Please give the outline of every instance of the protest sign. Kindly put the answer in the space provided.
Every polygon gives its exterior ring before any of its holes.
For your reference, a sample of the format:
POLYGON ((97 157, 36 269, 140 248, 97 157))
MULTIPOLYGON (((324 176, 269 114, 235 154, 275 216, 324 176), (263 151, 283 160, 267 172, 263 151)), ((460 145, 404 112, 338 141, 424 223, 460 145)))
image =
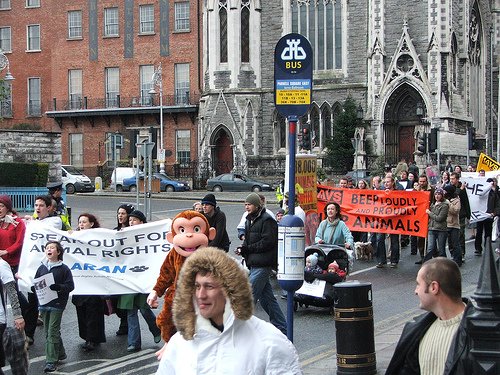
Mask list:
POLYGON ((337 202, 341 207, 341 212, 344 221, 351 231, 402 234, 423 237, 427 236, 428 222, 428 217, 426 210, 429 206, 429 192, 419 191, 405 191, 393 190, 389 191, 360 189, 348 189, 336 188, 322 185, 318 185, 318 211, 322 216, 326 202, 337 202))
POLYGON ((500 170, 500 165, 497 161, 483 153, 481 153, 477 164, 476 171, 482 170, 487 171, 495 171, 500 170))
POLYGON ((44 256, 44 246, 50 240, 59 241, 64 249, 64 257, 63 261, 71 270, 75 284, 74 295, 105 295, 135 293, 149 293, 155 284, 162 264, 168 252, 173 247, 166 239, 166 234, 170 229, 171 219, 167 219, 131 227, 118 231, 100 228, 69 233, 44 225, 43 221, 32 221, 28 223, 23 246, 19 270, 19 284, 22 289, 27 290, 33 285, 33 278, 44 256))
POLYGON ((317 163, 316 156, 312 155, 296 154, 296 172, 295 176, 296 192, 301 207, 306 213, 309 211, 316 211, 317 207, 317 172, 316 174, 317 163))
POLYGON ((34 287, 38 300, 40 306, 46 305, 51 301, 57 299, 58 295, 57 292, 50 289, 50 285, 55 284, 54 278, 52 273, 48 273, 33 280, 34 287))
POLYGON ((491 183, 487 182, 486 183, 487 177, 463 177, 460 181, 465 182, 467 194, 471 211, 470 223, 473 223, 484 220, 488 218, 492 218, 490 214, 486 213, 487 209, 489 191, 491 190, 491 183))

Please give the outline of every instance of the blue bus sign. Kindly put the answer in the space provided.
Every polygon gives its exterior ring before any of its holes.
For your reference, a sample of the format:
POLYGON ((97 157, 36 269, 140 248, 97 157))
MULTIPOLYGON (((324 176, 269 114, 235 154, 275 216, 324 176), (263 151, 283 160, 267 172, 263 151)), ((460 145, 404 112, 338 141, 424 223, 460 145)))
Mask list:
POLYGON ((308 39, 299 34, 292 33, 284 36, 279 40, 275 48, 275 69, 274 73, 275 85, 275 104, 280 114, 286 117, 293 115, 300 116, 306 113, 311 102, 312 82, 312 49, 308 39))

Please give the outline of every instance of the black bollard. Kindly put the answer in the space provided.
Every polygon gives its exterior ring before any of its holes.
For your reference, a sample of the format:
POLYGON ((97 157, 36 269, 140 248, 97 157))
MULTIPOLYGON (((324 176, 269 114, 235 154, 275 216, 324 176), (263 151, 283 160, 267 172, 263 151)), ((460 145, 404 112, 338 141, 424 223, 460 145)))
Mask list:
POLYGON ((372 299, 371 283, 355 281, 351 281, 334 284, 334 317, 336 329, 337 363, 337 374, 376 374, 376 358, 374 338, 374 329, 372 299))

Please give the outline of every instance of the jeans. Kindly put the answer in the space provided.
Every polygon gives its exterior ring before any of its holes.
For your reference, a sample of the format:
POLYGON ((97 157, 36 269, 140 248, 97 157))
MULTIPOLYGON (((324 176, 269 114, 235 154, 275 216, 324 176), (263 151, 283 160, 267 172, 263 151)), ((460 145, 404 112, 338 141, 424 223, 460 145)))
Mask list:
POLYGON ((138 349, 141 348, 141 333, 139 321, 138 316, 138 310, 140 310, 141 314, 145 320, 151 333, 155 337, 160 335, 160 330, 156 324, 156 318, 154 314, 150 308, 143 308, 137 309, 127 310, 128 330, 128 346, 132 346, 138 349))
POLYGON ((450 253, 453 259, 459 266, 462 265, 462 254, 460 242, 460 229, 458 228, 448 228, 448 242, 450 253))
POLYGON ((270 322, 282 332, 286 335, 287 333, 287 329, 286 320, 274 295, 269 279, 272 269, 271 267, 251 267, 250 270, 249 278, 252 288, 254 303, 260 302, 261 305, 265 311, 269 316, 270 322))
MULTIPOLYGON (((378 263, 387 264, 386 248, 385 243, 386 233, 376 233, 376 257, 378 263)), ((399 263, 400 255, 400 243, 398 234, 390 234, 390 247, 391 249, 390 262, 395 264, 399 263)))
POLYGON ((482 253, 483 233, 484 230, 484 237, 487 238, 489 237, 491 241, 492 232, 493 218, 489 218, 482 221, 477 222, 476 236, 475 239, 475 252, 478 253, 482 253))
POLYGON ((55 363, 62 357, 66 354, 63 344, 60 331, 61 324, 61 320, 63 311, 59 311, 53 310, 47 311, 43 310, 41 313, 41 317, 43 321, 46 339, 46 363, 55 363))
POLYGON ((428 230, 428 250, 425 256, 424 261, 432 259, 435 254, 433 253, 437 252, 436 256, 446 257, 446 251, 445 249, 447 236, 448 232, 446 231, 432 230, 428 230), (437 247, 435 246, 437 242, 437 247))

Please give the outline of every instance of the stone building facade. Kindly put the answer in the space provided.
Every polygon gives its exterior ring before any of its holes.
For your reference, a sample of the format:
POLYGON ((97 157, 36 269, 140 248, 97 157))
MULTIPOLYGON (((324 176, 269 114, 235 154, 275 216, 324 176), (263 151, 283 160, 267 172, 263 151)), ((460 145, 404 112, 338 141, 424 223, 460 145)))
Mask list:
POLYGON ((400 159, 415 160, 421 167, 428 163, 444 165, 446 159, 452 159, 453 163, 463 165, 477 155, 477 150, 468 151, 468 129, 474 127, 477 137, 486 139, 485 150, 494 156, 498 153, 497 141, 498 61, 495 49, 499 33, 499 1, 468 0, 462 1, 368 0, 288 0, 270 1, 248 0, 205 0, 203 10, 203 63, 204 81, 199 116, 199 157, 212 167, 215 174, 237 169, 247 173, 258 167, 283 172, 287 146, 286 121, 275 110, 273 92, 274 47, 282 36, 291 32, 299 32, 310 40, 314 53, 313 102, 307 115, 300 119, 301 123, 310 122, 314 138, 313 152, 321 158, 325 153, 325 139, 335 137, 335 120, 346 98, 352 97, 363 108, 363 118, 355 132, 359 147, 354 165, 363 170, 368 168, 366 150, 371 149, 388 164, 396 164, 400 159), (421 155, 417 150, 419 136, 432 132, 437 135, 437 152, 421 155))

